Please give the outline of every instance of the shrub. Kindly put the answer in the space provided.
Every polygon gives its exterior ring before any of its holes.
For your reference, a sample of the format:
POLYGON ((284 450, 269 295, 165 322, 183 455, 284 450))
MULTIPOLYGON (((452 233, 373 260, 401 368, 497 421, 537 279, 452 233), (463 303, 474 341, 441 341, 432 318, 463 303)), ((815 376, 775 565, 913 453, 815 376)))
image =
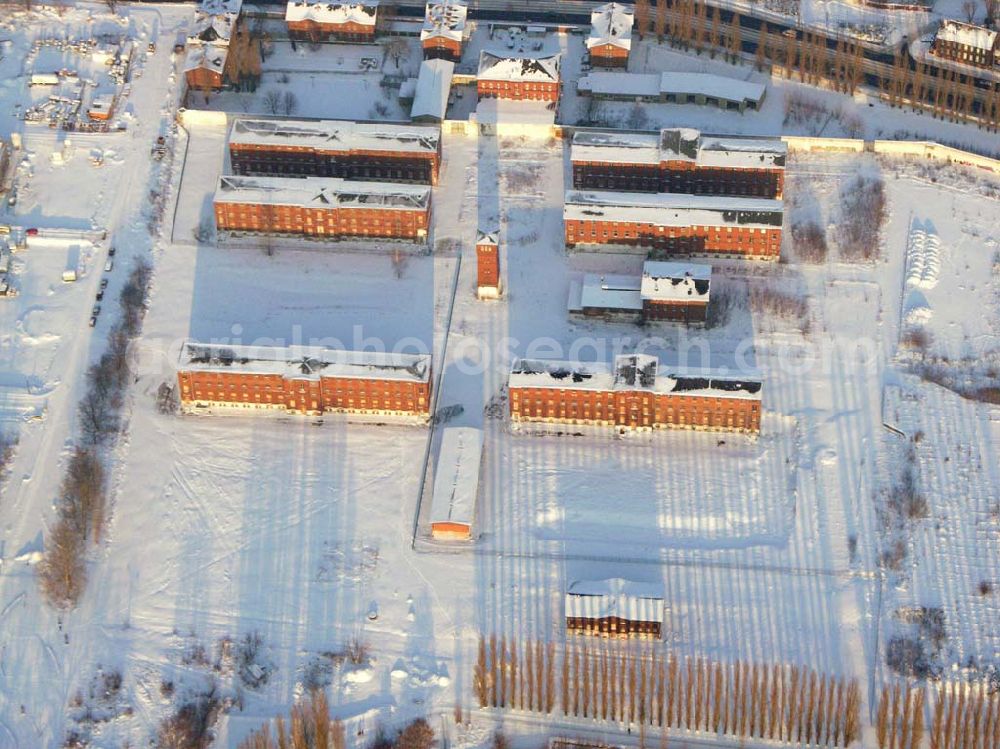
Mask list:
POLYGON ((396 749, 433 749, 435 737, 433 731, 425 719, 419 717, 403 729, 396 743, 396 749))
POLYGON ((206 749, 212 742, 212 730, 219 716, 222 707, 214 684, 207 692, 195 695, 181 703, 175 712, 162 721, 157 732, 156 749, 206 749))
POLYGON ((886 216, 886 199, 883 180, 879 177, 872 177, 859 174, 842 184, 840 196, 840 217, 836 233, 841 259, 850 262, 871 261, 878 257, 881 232, 886 216))
POLYGON ((802 219, 804 220, 793 221, 791 227, 791 235, 795 253, 799 260, 809 263, 818 264, 825 262, 828 254, 828 249, 825 230, 813 219, 802 219))

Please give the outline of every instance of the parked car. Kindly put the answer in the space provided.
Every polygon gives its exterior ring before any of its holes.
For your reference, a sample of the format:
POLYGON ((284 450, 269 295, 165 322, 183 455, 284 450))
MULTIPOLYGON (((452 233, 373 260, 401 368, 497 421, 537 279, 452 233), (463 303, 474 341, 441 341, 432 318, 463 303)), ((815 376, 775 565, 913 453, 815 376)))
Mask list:
POLYGON ((105 272, 111 272, 113 268, 113 260, 109 258, 106 262, 104 269, 105 272))
POLYGON ((96 300, 98 301, 102 301, 103 299, 104 294, 104 290, 100 288, 96 295, 96 300))
POLYGON ((101 310, 101 306, 99 304, 95 304, 92 310, 92 316, 95 317, 99 315, 101 310))
POLYGON ((95 327, 97 319, 96 315, 92 315, 89 319, 89 326, 91 327, 95 327))
POLYGON ((156 46, 154 42, 149 42, 147 49, 149 54, 154 54, 156 50, 156 46))
POLYGON ((110 257, 114 257, 116 253, 116 248, 113 246, 111 246, 108 253, 110 257))
POLYGON ((39 232, 38 228, 33 227, 31 228, 26 229, 25 234, 28 236, 36 236, 40 233, 39 232))
POLYGON ((106 278, 102 278, 100 284, 100 289, 102 292, 107 288, 108 284, 108 279, 106 278))

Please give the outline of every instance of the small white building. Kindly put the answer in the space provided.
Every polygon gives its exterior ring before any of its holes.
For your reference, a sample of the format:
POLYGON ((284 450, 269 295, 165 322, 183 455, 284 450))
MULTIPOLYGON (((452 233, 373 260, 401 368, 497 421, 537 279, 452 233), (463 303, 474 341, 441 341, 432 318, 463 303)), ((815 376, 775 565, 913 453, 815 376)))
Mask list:
POLYGON ((466 540, 472 537, 475 512, 483 458, 483 432, 478 429, 463 427, 451 427, 443 430, 435 475, 431 511, 431 536, 436 539, 466 540))

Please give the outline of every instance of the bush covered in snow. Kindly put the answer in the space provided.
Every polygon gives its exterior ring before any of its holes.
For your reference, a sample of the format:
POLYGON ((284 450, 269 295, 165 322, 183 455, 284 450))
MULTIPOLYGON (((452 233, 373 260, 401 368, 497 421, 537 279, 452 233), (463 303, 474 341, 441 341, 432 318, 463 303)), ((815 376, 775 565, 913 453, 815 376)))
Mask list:
POLYGON ((881 177, 858 174, 842 183, 840 194, 840 215, 836 231, 836 237, 842 260, 850 262, 870 262, 879 256, 881 231, 886 219, 886 197, 884 183, 881 177))

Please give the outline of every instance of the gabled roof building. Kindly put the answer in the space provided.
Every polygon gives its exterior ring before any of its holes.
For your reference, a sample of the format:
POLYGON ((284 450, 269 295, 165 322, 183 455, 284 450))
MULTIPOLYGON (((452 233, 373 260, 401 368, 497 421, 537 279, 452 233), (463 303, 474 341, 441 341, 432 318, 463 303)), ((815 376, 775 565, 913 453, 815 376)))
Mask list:
POLYGON ((596 7, 591 14, 591 30, 586 42, 592 65, 610 67, 626 67, 631 47, 631 35, 634 22, 634 12, 633 7, 614 2, 596 7))
POLYGON ((288 0, 285 17, 290 36, 294 39, 310 41, 324 41, 329 39, 354 42, 370 42, 375 39, 377 25, 379 0, 350 0, 346 2, 331 2, 327 0, 288 0))
POLYGON ((523 100, 523 99, 556 102, 559 97, 561 57, 559 53, 537 56, 522 53, 507 55, 485 51, 481 51, 477 79, 477 90, 480 97, 490 97, 523 100))
POLYGON ((468 34, 466 23, 468 10, 467 0, 429 0, 426 5, 424 21, 420 33, 421 44, 425 59, 441 58, 455 62, 460 62, 463 46, 468 34))
POLYGON ((676 262, 646 261, 641 276, 585 274, 581 283, 571 283, 568 307, 570 312, 591 316, 626 316, 648 321, 670 321, 690 323, 700 323, 705 321, 710 300, 711 266, 676 262))
POLYGON ((930 50, 935 56, 978 67, 992 67, 1000 65, 1000 34, 995 30, 951 19, 944 19, 938 29, 930 50))

